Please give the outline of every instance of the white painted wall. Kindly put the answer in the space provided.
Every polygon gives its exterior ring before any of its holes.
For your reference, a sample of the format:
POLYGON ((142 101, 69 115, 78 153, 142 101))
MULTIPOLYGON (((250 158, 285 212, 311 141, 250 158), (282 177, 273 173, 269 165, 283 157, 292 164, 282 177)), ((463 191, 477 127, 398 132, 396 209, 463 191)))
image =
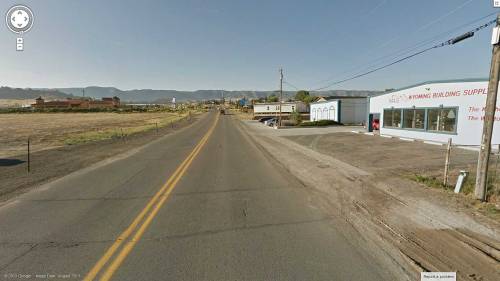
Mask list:
POLYGON ((315 103, 311 103, 310 106, 310 121, 329 120, 337 121, 338 123, 338 109, 339 101, 337 100, 333 100, 329 101, 315 103))
POLYGON ((367 98, 344 98, 346 99, 333 100, 318 102, 310 104, 310 121, 327 120, 331 120, 339 122, 346 124, 360 124, 366 121, 367 102, 367 98))
MULTIPOLYGON (((485 104, 488 85, 487 81, 479 82, 461 82, 431 83, 370 98, 370 113, 380 113, 381 134, 442 142, 447 142, 448 138, 452 138, 453 143, 464 145, 479 145, 481 140, 482 129, 484 113, 483 111, 485 104), (438 107, 441 105, 444 107, 458 107, 457 126, 456 134, 445 133, 429 132, 416 130, 383 128, 383 110, 392 107, 396 108, 429 107, 438 107)), ((493 144, 500 144, 500 122, 496 121, 494 127, 493 144)), ((497 103, 497 111, 500 110, 500 98, 497 103)))

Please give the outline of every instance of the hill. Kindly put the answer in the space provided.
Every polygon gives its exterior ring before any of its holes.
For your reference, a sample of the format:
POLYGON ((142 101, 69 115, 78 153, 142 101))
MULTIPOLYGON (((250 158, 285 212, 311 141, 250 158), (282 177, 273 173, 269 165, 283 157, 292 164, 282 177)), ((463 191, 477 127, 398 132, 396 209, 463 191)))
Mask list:
MULTIPOLYGON (((265 97, 277 91, 253 91, 249 90, 233 91, 211 90, 184 91, 170 90, 137 89, 124 91, 113 87, 99 87, 93 86, 91 87, 86 87, 84 91, 80 88, 57 88, 58 91, 71 95, 78 96, 82 96, 85 91, 85 96, 97 98, 117 96, 123 101, 127 102, 146 103, 150 103, 154 102, 159 103, 170 102, 174 96, 177 101, 187 101, 206 100, 219 99, 222 97, 235 99, 245 97, 255 99, 265 97)), ((315 95, 326 96, 360 96, 365 97, 380 93, 379 91, 342 90, 332 90, 315 93, 315 95)), ((296 91, 284 91, 284 98, 290 98, 295 95, 296 91)))
MULTIPOLYGON (((0 99, 23 100, 30 99, 34 99, 41 96, 48 100, 74 98, 84 96, 99 99, 103 97, 107 97, 118 96, 123 102, 146 103, 166 103, 171 101, 174 96, 177 101, 191 101, 221 99, 221 97, 234 99, 246 97, 251 99, 262 98, 278 91, 253 91, 249 90, 233 91, 211 90, 184 91, 170 90, 137 89, 124 91, 113 87, 104 87, 92 86, 84 88, 65 88, 45 89, 41 88, 35 89, 27 88, 23 89, 19 88, 0 87, 0 99)), ((314 95, 321 96, 357 96, 366 97, 379 93, 381 92, 375 91, 343 90, 332 90, 330 91, 315 92, 314 95)), ((284 98, 291 98, 295 95, 296 91, 284 91, 284 98)))
POLYGON ((60 91, 56 90, 45 89, 45 90, 40 89, 20 88, 0 87, 0 99, 19 100, 34 99, 40 96, 46 99, 61 99, 72 98, 73 96, 69 94, 64 93, 60 91))

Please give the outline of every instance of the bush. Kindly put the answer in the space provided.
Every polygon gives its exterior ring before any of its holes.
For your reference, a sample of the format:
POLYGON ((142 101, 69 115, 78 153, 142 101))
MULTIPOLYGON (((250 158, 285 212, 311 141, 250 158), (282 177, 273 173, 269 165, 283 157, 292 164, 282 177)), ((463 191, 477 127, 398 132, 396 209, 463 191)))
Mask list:
POLYGON ((297 111, 293 111, 291 114, 290 119, 292 121, 293 125, 300 125, 301 121, 302 123, 302 118, 301 114, 297 111))
POLYGON ((341 126, 344 124, 331 120, 320 120, 318 121, 307 122, 303 122, 298 126, 341 126))

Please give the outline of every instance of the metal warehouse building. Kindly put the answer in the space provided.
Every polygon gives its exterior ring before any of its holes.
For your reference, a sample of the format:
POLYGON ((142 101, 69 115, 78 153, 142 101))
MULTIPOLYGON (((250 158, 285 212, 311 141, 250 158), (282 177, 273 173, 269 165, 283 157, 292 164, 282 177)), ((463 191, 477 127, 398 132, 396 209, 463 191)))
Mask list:
MULTIPOLYGON (((372 125, 372 120, 380 119, 380 134, 446 143, 450 137, 454 144, 465 145, 480 145, 488 85, 488 79, 470 79, 466 80, 459 80, 427 82, 372 97, 369 100, 368 124, 372 125)), ((497 115, 493 135, 493 144, 500 144, 500 123, 497 115)), ((500 109, 500 98, 497 102, 497 113, 500 109)))

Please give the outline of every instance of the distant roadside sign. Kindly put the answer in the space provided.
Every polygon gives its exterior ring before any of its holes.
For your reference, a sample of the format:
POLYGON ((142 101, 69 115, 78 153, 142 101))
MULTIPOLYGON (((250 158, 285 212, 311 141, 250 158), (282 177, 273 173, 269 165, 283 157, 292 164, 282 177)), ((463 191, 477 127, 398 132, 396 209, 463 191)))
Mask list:
POLYGON ((498 8, 499 6, 500 8, 500 0, 493 0, 493 6, 498 8))

